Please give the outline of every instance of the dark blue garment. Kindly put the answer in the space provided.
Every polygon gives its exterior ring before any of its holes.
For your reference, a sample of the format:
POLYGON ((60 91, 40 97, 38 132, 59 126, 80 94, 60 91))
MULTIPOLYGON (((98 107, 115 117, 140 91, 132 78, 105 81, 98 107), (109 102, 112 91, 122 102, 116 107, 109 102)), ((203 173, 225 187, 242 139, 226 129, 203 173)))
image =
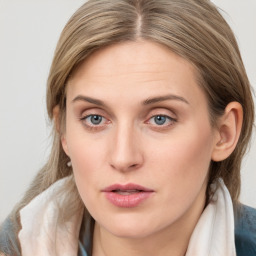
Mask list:
POLYGON ((84 247, 79 240, 79 249, 78 256, 88 256, 88 255, 84 247))
POLYGON ((237 256, 256 256, 256 209, 243 205, 235 221, 235 241, 237 256))

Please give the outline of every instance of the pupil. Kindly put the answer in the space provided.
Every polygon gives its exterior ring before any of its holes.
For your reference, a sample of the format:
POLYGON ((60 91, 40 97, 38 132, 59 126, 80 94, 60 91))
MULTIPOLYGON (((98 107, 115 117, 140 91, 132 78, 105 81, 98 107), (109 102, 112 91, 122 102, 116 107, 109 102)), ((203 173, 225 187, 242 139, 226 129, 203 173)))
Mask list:
POLYGON ((153 119, 155 119, 155 123, 159 125, 163 125, 166 121, 166 117, 162 116, 157 116, 153 119))
POLYGON ((91 120, 92 124, 96 125, 101 123, 102 119, 102 117, 97 115, 93 115, 91 118, 91 120))

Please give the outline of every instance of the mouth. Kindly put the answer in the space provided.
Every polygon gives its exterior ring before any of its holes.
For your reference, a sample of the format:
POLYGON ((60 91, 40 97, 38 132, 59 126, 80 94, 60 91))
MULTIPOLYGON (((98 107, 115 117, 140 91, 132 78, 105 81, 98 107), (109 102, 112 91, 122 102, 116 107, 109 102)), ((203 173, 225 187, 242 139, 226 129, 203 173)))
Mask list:
POLYGON ((118 192, 126 191, 131 193, 144 192, 153 192, 154 190, 147 188, 137 184, 129 183, 124 185, 118 184, 114 184, 110 186, 103 189, 103 192, 115 192, 120 193, 118 192))
POLYGON ((139 206, 143 202, 151 196, 154 192, 154 190, 140 186, 140 185, 130 183, 125 185, 115 184, 108 187, 101 191, 105 193, 105 195, 109 202, 113 204, 115 206, 123 208, 130 208, 139 206))
POLYGON ((128 195, 138 193, 143 192, 143 190, 135 190, 137 189, 133 190, 126 190, 116 189, 118 190, 113 190, 112 192, 122 195, 128 195))

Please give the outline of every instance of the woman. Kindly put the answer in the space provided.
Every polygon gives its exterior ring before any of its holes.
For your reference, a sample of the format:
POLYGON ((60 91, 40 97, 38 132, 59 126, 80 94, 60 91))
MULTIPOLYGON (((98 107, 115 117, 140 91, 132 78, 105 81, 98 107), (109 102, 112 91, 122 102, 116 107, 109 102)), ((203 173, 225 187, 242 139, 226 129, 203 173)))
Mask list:
POLYGON ((99 0, 91 0, 84 4, 71 18, 64 29, 57 46, 48 80, 47 97, 48 116, 54 121, 54 137, 52 150, 49 160, 37 176, 26 195, 2 226, 0 248, 3 255, 172 255, 255 255, 256 250, 255 235, 256 211, 238 203, 240 188, 240 165, 252 132, 254 112, 250 86, 233 33, 214 5, 208 0, 99 0))

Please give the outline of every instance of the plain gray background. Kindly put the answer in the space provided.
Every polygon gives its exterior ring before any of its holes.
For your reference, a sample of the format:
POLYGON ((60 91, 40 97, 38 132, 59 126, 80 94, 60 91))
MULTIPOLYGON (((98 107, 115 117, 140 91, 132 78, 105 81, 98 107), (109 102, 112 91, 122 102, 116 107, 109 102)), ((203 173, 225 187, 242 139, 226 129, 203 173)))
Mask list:
MULTIPOLYGON (((46 115, 45 98, 46 81, 52 57, 60 32, 71 15, 84 1, 78 0, 0 0, 0 84, 1 88, 0 101, 0 222, 7 216, 17 201, 21 198, 32 179, 46 160, 50 149, 50 125, 46 115)), ((214 0, 214 2, 225 11, 224 16, 228 20, 236 35, 250 80, 256 91, 256 74, 255 70, 256 58, 256 0, 214 0)), ((243 163, 242 174, 242 186, 241 201, 256 208, 256 142, 254 138, 250 152, 243 163)))

